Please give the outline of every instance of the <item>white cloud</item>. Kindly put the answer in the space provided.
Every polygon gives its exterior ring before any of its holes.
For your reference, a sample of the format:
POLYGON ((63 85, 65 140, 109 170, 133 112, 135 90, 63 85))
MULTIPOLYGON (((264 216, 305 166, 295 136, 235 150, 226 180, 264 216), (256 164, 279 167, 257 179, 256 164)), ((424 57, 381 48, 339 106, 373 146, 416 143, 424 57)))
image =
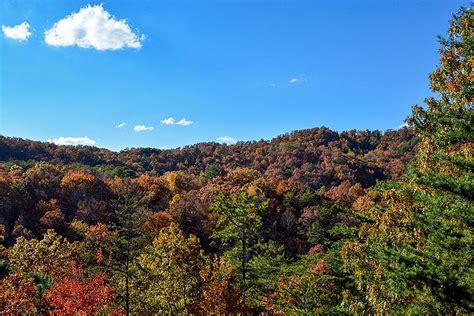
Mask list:
POLYGON ((161 124, 162 123, 166 125, 175 125, 188 126, 194 123, 193 122, 193 121, 188 120, 185 118, 180 119, 182 120, 176 121, 174 118, 171 117, 161 120, 161 124))
POLYGON ((115 50, 125 48, 141 48, 144 35, 138 35, 132 31, 126 20, 118 20, 108 12, 100 5, 88 6, 82 8, 77 12, 65 17, 54 24, 53 27, 45 32, 45 42, 50 45, 59 47, 70 46, 77 46, 83 48, 92 48, 98 50, 115 50))
POLYGON ((2 25, 2 30, 5 36, 14 40, 20 41, 24 41, 28 39, 31 35, 31 33, 29 30, 30 26, 28 22, 24 22, 20 24, 15 26, 10 27, 8 26, 2 25))
POLYGON ((192 122, 194 121, 187 120, 184 118, 181 119, 181 120, 176 123, 176 125, 188 126, 194 123, 192 122))
POLYGON ((230 144, 234 144, 238 141, 237 140, 231 137, 227 136, 224 136, 217 138, 217 141, 220 143, 230 144))
POLYGON ((408 127, 410 126, 406 123, 401 124, 398 128, 399 129, 406 127, 408 127))
POLYGON ((269 86, 271 87, 275 87, 278 86, 274 83, 270 83, 269 86))
POLYGON ((54 139, 48 139, 47 142, 49 142, 53 143, 57 145, 87 145, 92 146, 96 144, 96 141, 89 138, 89 137, 85 136, 83 137, 61 137, 54 139))
POLYGON ((136 127, 135 125, 133 129, 135 132, 152 131, 154 130, 154 127, 150 126, 149 127, 142 125, 136 125, 136 127))
POLYGON ((123 122, 119 124, 115 126, 115 127, 120 129, 125 127, 126 123, 123 122))
POLYGON ((291 84, 293 84, 305 82, 309 81, 305 78, 296 77, 289 80, 290 85, 291 84))
POLYGON ((170 117, 171 118, 168 118, 161 120, 161 124, 162 123, 166 125, 174 125, 176 123, 174 118, 170 117))

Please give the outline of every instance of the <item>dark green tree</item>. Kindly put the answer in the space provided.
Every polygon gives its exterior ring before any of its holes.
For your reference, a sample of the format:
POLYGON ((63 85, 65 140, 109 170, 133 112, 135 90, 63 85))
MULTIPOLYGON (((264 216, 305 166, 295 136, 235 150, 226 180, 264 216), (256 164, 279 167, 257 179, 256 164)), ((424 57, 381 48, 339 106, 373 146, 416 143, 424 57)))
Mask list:
POLYGON ((248 273, 248 262, 254 257, 256 248, 262 238, 262 215, 268 207, 268 201, 256 195, 252 195, 246 192, 242 192, 229 198, 220 193, 211 205, 211 209, 219 214, 219 218, 215 235, 223 244, 225 251, 224 255, 234 264, 234 270, 240 277, 239 283, 244 295, 249 286, 248 273))
POLYGON ((139 254, 144 242, 144 235, 142 231, 143 224, 147 217, 147 211, 141 206, 139 190, 129 181, 120 182, 116 189, 118 194, 117 198, 113 202, 113 208, 112 219, 108 225, 110 230, 116 232, 112 238, 112 246, 113 260, 111 265, 111 269, 113 274, 121 288, 121 292, 119 296, 123 301, 125 313, 129 315, 132 308, 130 285, 134 276, 132 269, 132 263, 139 254))
POLYGON ((205 172, 205 178, 207 179, 211 179, 217 176, 221 175, 222 171, 220 166, 218 164, 212 163, 207 166, 205 172))
POLYGON ((345 302, 355 312, 363 310, 378 313, 429 314, 468 314, 474 312, 474 269, 473 265, 474 179, 473 174, 474 160, 473 156, 474 144, 473 88, 474 74, 474 15, 471 8, 461 8, 454 16, 446 39, 440 39, 440 62, 438 67, 430 76, 431 88, 439 97, 426 99, 427 107, 414 106, 412 116, 406 119, 420 141, 417 160, 409 169, 408 173, 402 181, 384 183, 371 192, 372 202, 365 212, 369 219, 361 227, 357 241, 347 243, 342 250, 342 256, 346 270, 352 274, 359 292, 347 297, 345 302))

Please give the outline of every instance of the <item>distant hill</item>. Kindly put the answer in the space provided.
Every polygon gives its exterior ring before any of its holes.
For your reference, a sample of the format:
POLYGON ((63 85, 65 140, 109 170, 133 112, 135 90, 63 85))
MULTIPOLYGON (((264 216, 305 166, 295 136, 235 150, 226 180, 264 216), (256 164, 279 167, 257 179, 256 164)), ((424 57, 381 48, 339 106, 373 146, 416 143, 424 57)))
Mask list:
POLYGON ((50 143, 0 136, 0 161, 8 165, 15 163, 27 167, 39 162, 45 162, 68 165, 77 164, 103 171, 112 176, 128 176, 133 177, 146 173, 161 175, 170 171, 182 171, 189 174, 212 176, 212 172, 219 174, 240 167, 250 168, 269 178, 294 182, 301 182, 313 188, 338 185, 344 181, 361 184, 365 187, 371 186, 378 180, 398 178, 403 172, 405 164, 414 158, 416 141, 411 131, 406 128, 394 131, 390 130, 383 133, 379 131, 346 131, 338 133, 327 128, 323 127, 291 132, 281 135, 269 141, 240 142, 233 145, 226 145, 215 143, 201 143, 177 149, 163 150, 151 148, 132 148, 116 152, 106 149, 89 146, 60 146, 50 143))

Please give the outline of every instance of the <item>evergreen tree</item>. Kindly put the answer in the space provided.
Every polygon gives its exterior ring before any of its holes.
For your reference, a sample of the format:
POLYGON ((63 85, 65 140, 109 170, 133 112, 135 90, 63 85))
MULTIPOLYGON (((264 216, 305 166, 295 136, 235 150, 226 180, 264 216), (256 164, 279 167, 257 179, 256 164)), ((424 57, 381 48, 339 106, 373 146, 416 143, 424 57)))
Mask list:
POLYGON ((268 206, 268 201, 246 192, 241 192, 240 194, 229 198, 220 193, 211 205, 211 209, 219 214, 219 218, 215 235, 223 244, 226 250, 224 255, 233 263, 236 274, 240 276, 239 281, 240 285, 245 297, 245 291, 249 288, 248 279, 248 264, 255 254, 256 247, 261 241, 262 220, 261 216, 268 206))
POLYGON ((120 193, 115 201, 113 210, 112 219, 109 223, 110 230, 115 232, 114 236, 111 236, 113 245, 112 247, 113 259, 111 267, 112 272, 120 285, 119 297, 123 302, 125 312, 128 316, 132 308, 130 283, 131 284, 133 276, 131 266, 133 261, 139 254, 143 241, 143 234, 141 229, 146 218, 145 210, 141 207, 139 194, 137 194, 138 190, 129 182, 119 182, 118 188, 115 189, 120 193))
POLYGON ((358 240, 346 243, 342 251, 342 256, 346 270, 353 275, 358 291, 346 297, 345 303, 354 311, 367 311, 377 313, 393 312, 423 314, 439 314, 472 313, 474 309, 473 227, 474 217, 473 195, 474 187, 473 167, 474 133, 473 103, 474 99, 473 79, 474 55, 474 15, 471 8, 463 8, 453 16, 447 39, 440 39, 440 65, 430 76, 431 87, 440 97, 426 99, 427 107, 414 106, 412 115, 407 121, 420 140, 418 157, 403 181, 383 183, 370 193, 373 204, 364 211, 369 220, 361 226, 358 240))

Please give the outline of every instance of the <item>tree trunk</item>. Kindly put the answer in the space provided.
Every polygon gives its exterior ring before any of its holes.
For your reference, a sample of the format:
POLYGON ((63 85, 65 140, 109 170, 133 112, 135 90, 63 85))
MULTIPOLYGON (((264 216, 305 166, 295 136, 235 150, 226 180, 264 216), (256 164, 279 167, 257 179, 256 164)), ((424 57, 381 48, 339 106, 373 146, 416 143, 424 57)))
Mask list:
POLYGON ((244 301, 245 301, 246 281, 246 241, 245 226, 242 231, 242 256, 241 260, 242 276, 242 286, 244 301))

